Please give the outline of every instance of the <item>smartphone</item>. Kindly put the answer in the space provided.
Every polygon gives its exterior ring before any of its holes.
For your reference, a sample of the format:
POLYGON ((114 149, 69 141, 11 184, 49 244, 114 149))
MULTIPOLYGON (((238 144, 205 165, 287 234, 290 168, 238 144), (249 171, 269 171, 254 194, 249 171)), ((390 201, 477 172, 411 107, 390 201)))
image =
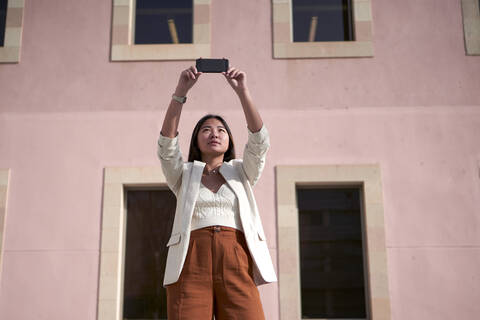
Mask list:
POLYGON ((211 73, 218 73, 225 72, 227 71, 229 67, 229 63, 228 59, 222 58, 224 59, 203 59, 201 58, 196 60, 196 67, 198 72, 211 73))

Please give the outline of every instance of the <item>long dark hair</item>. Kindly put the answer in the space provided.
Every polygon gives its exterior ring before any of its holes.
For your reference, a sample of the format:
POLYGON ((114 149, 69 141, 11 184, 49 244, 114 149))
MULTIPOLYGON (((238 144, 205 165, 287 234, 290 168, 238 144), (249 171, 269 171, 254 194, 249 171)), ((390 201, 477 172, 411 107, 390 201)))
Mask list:
POLYGON ((235 157, 235 150, 234 143, 231 131, 227 123, 221 116, 212 114, 207 114, 200 119, 197 123, 193 131, 190 144, 188 160, 189 162, 193 162, 195 160, 202 161, 201 155, 201 151, 198 145, 197 139, 200 129, 205 121, 209 119, 214 118, 220 121, 223 125, 227 131, 229 138, 229 145, 227 150, 224 154, 224 163, 236 158, 235 157))

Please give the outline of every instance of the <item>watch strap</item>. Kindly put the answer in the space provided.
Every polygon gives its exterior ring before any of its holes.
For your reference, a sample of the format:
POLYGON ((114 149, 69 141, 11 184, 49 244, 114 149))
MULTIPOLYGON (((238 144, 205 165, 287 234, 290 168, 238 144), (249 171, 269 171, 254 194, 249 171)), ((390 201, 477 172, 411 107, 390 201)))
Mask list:
POLYGON ((184 102, 185 104, 187 98, 186 96, 180 97, 182 96, 177 96, 173 94, 172 97, 172 98, 178 102, 183 104, 184 102))

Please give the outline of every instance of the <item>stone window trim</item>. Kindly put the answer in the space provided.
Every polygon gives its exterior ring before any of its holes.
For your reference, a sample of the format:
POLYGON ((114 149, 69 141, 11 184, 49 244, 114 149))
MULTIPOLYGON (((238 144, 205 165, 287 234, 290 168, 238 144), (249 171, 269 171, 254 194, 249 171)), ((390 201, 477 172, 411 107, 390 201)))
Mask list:
POLYGON ((464 36, 466 55, 480 55, 480 5, 478 0, 461 0, 462 8, 463 24, 464 32, 464 36))
POLYGON ((25 0, 8 0, 7 7, 7 14, 6 18, 5 29, 4 46, 0 47, 0 63, 19 63, 20 61, 21 44, 23 27, 24 4, 25 0))
POLYGON ((273 12, 273 58, 325 58, 348 57, 373 57, 374 53, 373 48, 372 14, 371 7, 371 0, 352 0, 354 25, 355 41, 339 41, 317 42, 293 42, 292 0, 272 0, 273 12))
POLYGON ((281 320, 287 320, 301 319, 301 296, 298 210, 296 200, 296 186, 326 186, 330 187, 341 186, 356 186, 361 187, 362 203, 362 220, 364 244, 366 295, 367 319, 391 319, 390 302, 388 284, 387 263, 382 188, 379 164, 363 164, 361 165, 281 165, 275 167, 276 180, 277 218, 278 257, 279 289, 279 307, 281 320))
POLYGON ((100 260, 100 266, 97 320, 123 319, 123 288, 125 253, 126 229, 126 191, 128 188, 143 189, 168 189, 166 179, 160 167, 106 167, 104 173, 101 237, 100 260))
POLYGON ((171 60, 193 60, 201 57, 208 58, 211 56, 211 19, 210 14, 211 0, 193 0, 193 44, 147 44, 135 45, 133 42, 135 10, 135 0, 114 0, 113 5, 112 31, 111 48, 111 61, 140 61, 171 60))
POLYGON ((10 169, 0 169, 0 275, 2 274, 3 256, 3 252, 5 228, 6 222, 7 205, 8 195, 8 187, 10 179, 10 169))

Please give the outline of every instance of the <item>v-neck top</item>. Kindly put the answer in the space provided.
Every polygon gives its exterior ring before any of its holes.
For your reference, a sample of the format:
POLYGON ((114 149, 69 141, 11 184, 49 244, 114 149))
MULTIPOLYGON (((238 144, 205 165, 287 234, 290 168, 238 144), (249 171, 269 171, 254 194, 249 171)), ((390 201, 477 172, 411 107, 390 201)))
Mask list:
POLYGON ((209 226, 218 225, 232 227, 242 231, 239 213, 238 200, 233 190, 229 187, 227 183, 223 183, 216 193, 215 193, 200 183, 199 194, 195 204, 191 225, 191 231, 209 226))

